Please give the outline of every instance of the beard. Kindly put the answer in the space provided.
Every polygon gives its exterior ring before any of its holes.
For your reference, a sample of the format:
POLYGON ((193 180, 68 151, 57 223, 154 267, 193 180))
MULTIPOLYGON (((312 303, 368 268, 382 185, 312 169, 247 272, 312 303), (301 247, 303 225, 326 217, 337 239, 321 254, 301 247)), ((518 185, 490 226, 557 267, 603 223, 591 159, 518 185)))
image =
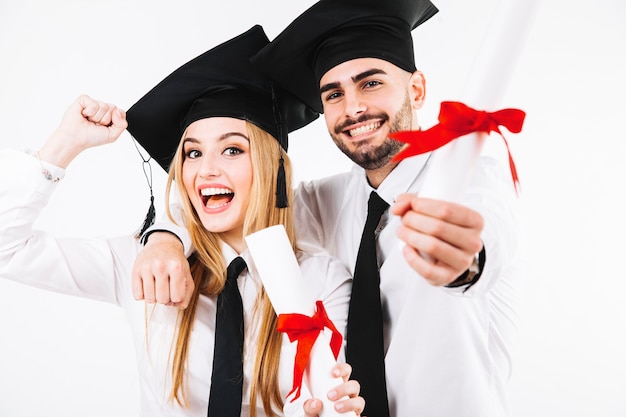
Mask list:
MULTIPOLYGON (((364 169, 369 170, 374 170, 387 165, 390 161, 406 144, 387 137, 382 144, 375 146, 364 142, 356 144, 358 148, 352 152, 348 147, 341 139, 341 132, 350 126, 354 124, 376 119, 386 121, 390 120, 389 114, 384 113, 372 115, 365 115, 356 120, 348 120, 331 132, 331 137, 338 148, 355 163, 364 169)), ((412 126, 413 114, 409 95, 407 93, 403 104, 401 108, 396 114, 390 124, 390 132, 410 130, 412 126)))

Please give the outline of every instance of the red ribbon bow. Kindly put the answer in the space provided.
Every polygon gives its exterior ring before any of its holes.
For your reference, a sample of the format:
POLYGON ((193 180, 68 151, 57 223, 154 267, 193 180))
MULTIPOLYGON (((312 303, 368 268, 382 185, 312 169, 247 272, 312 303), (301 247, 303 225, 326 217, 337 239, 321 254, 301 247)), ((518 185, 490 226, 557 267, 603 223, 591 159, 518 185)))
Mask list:
POLYGON ((441 104, 438 124, 425 131, 401 131, 390 133, 390 137, 410 145, 394 157, 393 161, 400 161, 405 158, 435 150, 456 138, 475 132, 484 132, 488 133, 495 131, 501 136, 505 143, 508 153, 510 169, 514 184, 517 190, 519 185, 516 168, 506 139, 500 130, 499 126, 503 126, 513 133, 517 133, 521 131, 525 116, 525 112, 518 109, 505 109, 494 112, 489 112, 476 110, 460 102, 445 101, 441 104))
POLYGON ((288 396, 295 392, 296 393, 291 402, 297 399, 300 395, 304 371, 309 362, 312 348, 321 331, 328 327, 332 332, 330 346, 336 360, 342 345, 342 336, 328 317, 322 301, 316 301, 316 313, 311 317, 301 314, 282 314, 278 316, 277 330, 287 334, 291 342, 298 341, 295 359, 294 368, 293 388, 288 396))

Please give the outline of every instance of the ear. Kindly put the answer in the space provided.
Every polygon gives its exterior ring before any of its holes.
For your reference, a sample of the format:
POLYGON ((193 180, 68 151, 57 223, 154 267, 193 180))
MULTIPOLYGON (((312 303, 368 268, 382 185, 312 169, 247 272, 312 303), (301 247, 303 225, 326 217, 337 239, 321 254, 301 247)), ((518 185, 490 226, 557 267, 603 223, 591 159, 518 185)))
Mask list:
POLYGON ((417 110, 421 109, 424 103, 426 91, 425 80, 424 76, 422 72, 417 70, 412 73, 409 79, 409 92, 413 110, 417 110))

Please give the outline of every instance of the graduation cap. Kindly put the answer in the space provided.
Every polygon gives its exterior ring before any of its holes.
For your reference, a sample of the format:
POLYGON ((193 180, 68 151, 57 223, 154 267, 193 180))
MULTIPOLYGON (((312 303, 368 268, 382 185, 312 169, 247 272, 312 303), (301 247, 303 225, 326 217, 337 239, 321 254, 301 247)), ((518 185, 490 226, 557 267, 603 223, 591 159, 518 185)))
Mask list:
POLYGON ((323 112, 319 91, 319 81, 326 72, 335 66, 352 59, 361 58, 377 58, 382 59, 410 72, 415 72, 413 41, 411 31, 437 13, 438 9, 429 0, 320 0, 297 18, 270 43, 252 58, 251 62, 262 72, 279 83, 318 112, 323 112))
MULTIPOLYGON (((260 25, 256 25, 247 31, 209 50, 178 68, 148 92, 127 111, 128 130, 135 139, 163 169, 168 170, 183 133, 188 126, 195 121, 210 117, 231 117, 249 121, 272 135, 286 152, 288 145, 288 133, 302 127, 316 119, 320 115, 252 67, 249 58, 268 44, 269 40, 260 25)), ((277 207, 286 207, 288 202, 280 200, 286 195, 284 177, 277 187, 277 207)), ((282 178, 279 171, 279 183, 282 178)))
POLYGON ((158 164, 167 171, 185 129, 193 122, 207 117, 232 117, 248 121, 258 126, 276 138, 285 151, 288 146, 287 134, 315 120, 319 116, 301 101, 282 89, 250 66, 249 58, 270 42, 260 25, 256 25, 247 31, 215 47, 181 66, 154 87, 127 111, 128 130, 158 164))

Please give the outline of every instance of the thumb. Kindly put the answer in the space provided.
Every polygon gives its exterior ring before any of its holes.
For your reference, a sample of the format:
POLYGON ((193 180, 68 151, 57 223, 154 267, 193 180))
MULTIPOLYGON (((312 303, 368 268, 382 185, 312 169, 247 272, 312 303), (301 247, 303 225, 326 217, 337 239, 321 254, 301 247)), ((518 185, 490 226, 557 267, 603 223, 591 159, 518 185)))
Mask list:
POLYGON ((90 117, 95 115, 98 109, 98 103, 93 99, 89 96, 82 94, 74 102, 79 106, 81 110, 80 112, 83 117, 87 119, 90 117))
POLYGON ((305 401, 304 405, 305 417, 319 417, 320 413, 322 409, 322 403, 320 400, 316 399, 309 399, 305 401))
POLYGON ((391 207, 391 213, 395 215, 402 215, 410 208, 411 204, 411 196, 408 194, 401 194, 396 197, 393 205, 391 207))
POLYGON ((112 113, 112 122, 110 126, 109 125, 110 133, 112 139, 117 139, 124 131, 128 125, 126 118, 126 113, 122 109, 116 108, 112 113))

